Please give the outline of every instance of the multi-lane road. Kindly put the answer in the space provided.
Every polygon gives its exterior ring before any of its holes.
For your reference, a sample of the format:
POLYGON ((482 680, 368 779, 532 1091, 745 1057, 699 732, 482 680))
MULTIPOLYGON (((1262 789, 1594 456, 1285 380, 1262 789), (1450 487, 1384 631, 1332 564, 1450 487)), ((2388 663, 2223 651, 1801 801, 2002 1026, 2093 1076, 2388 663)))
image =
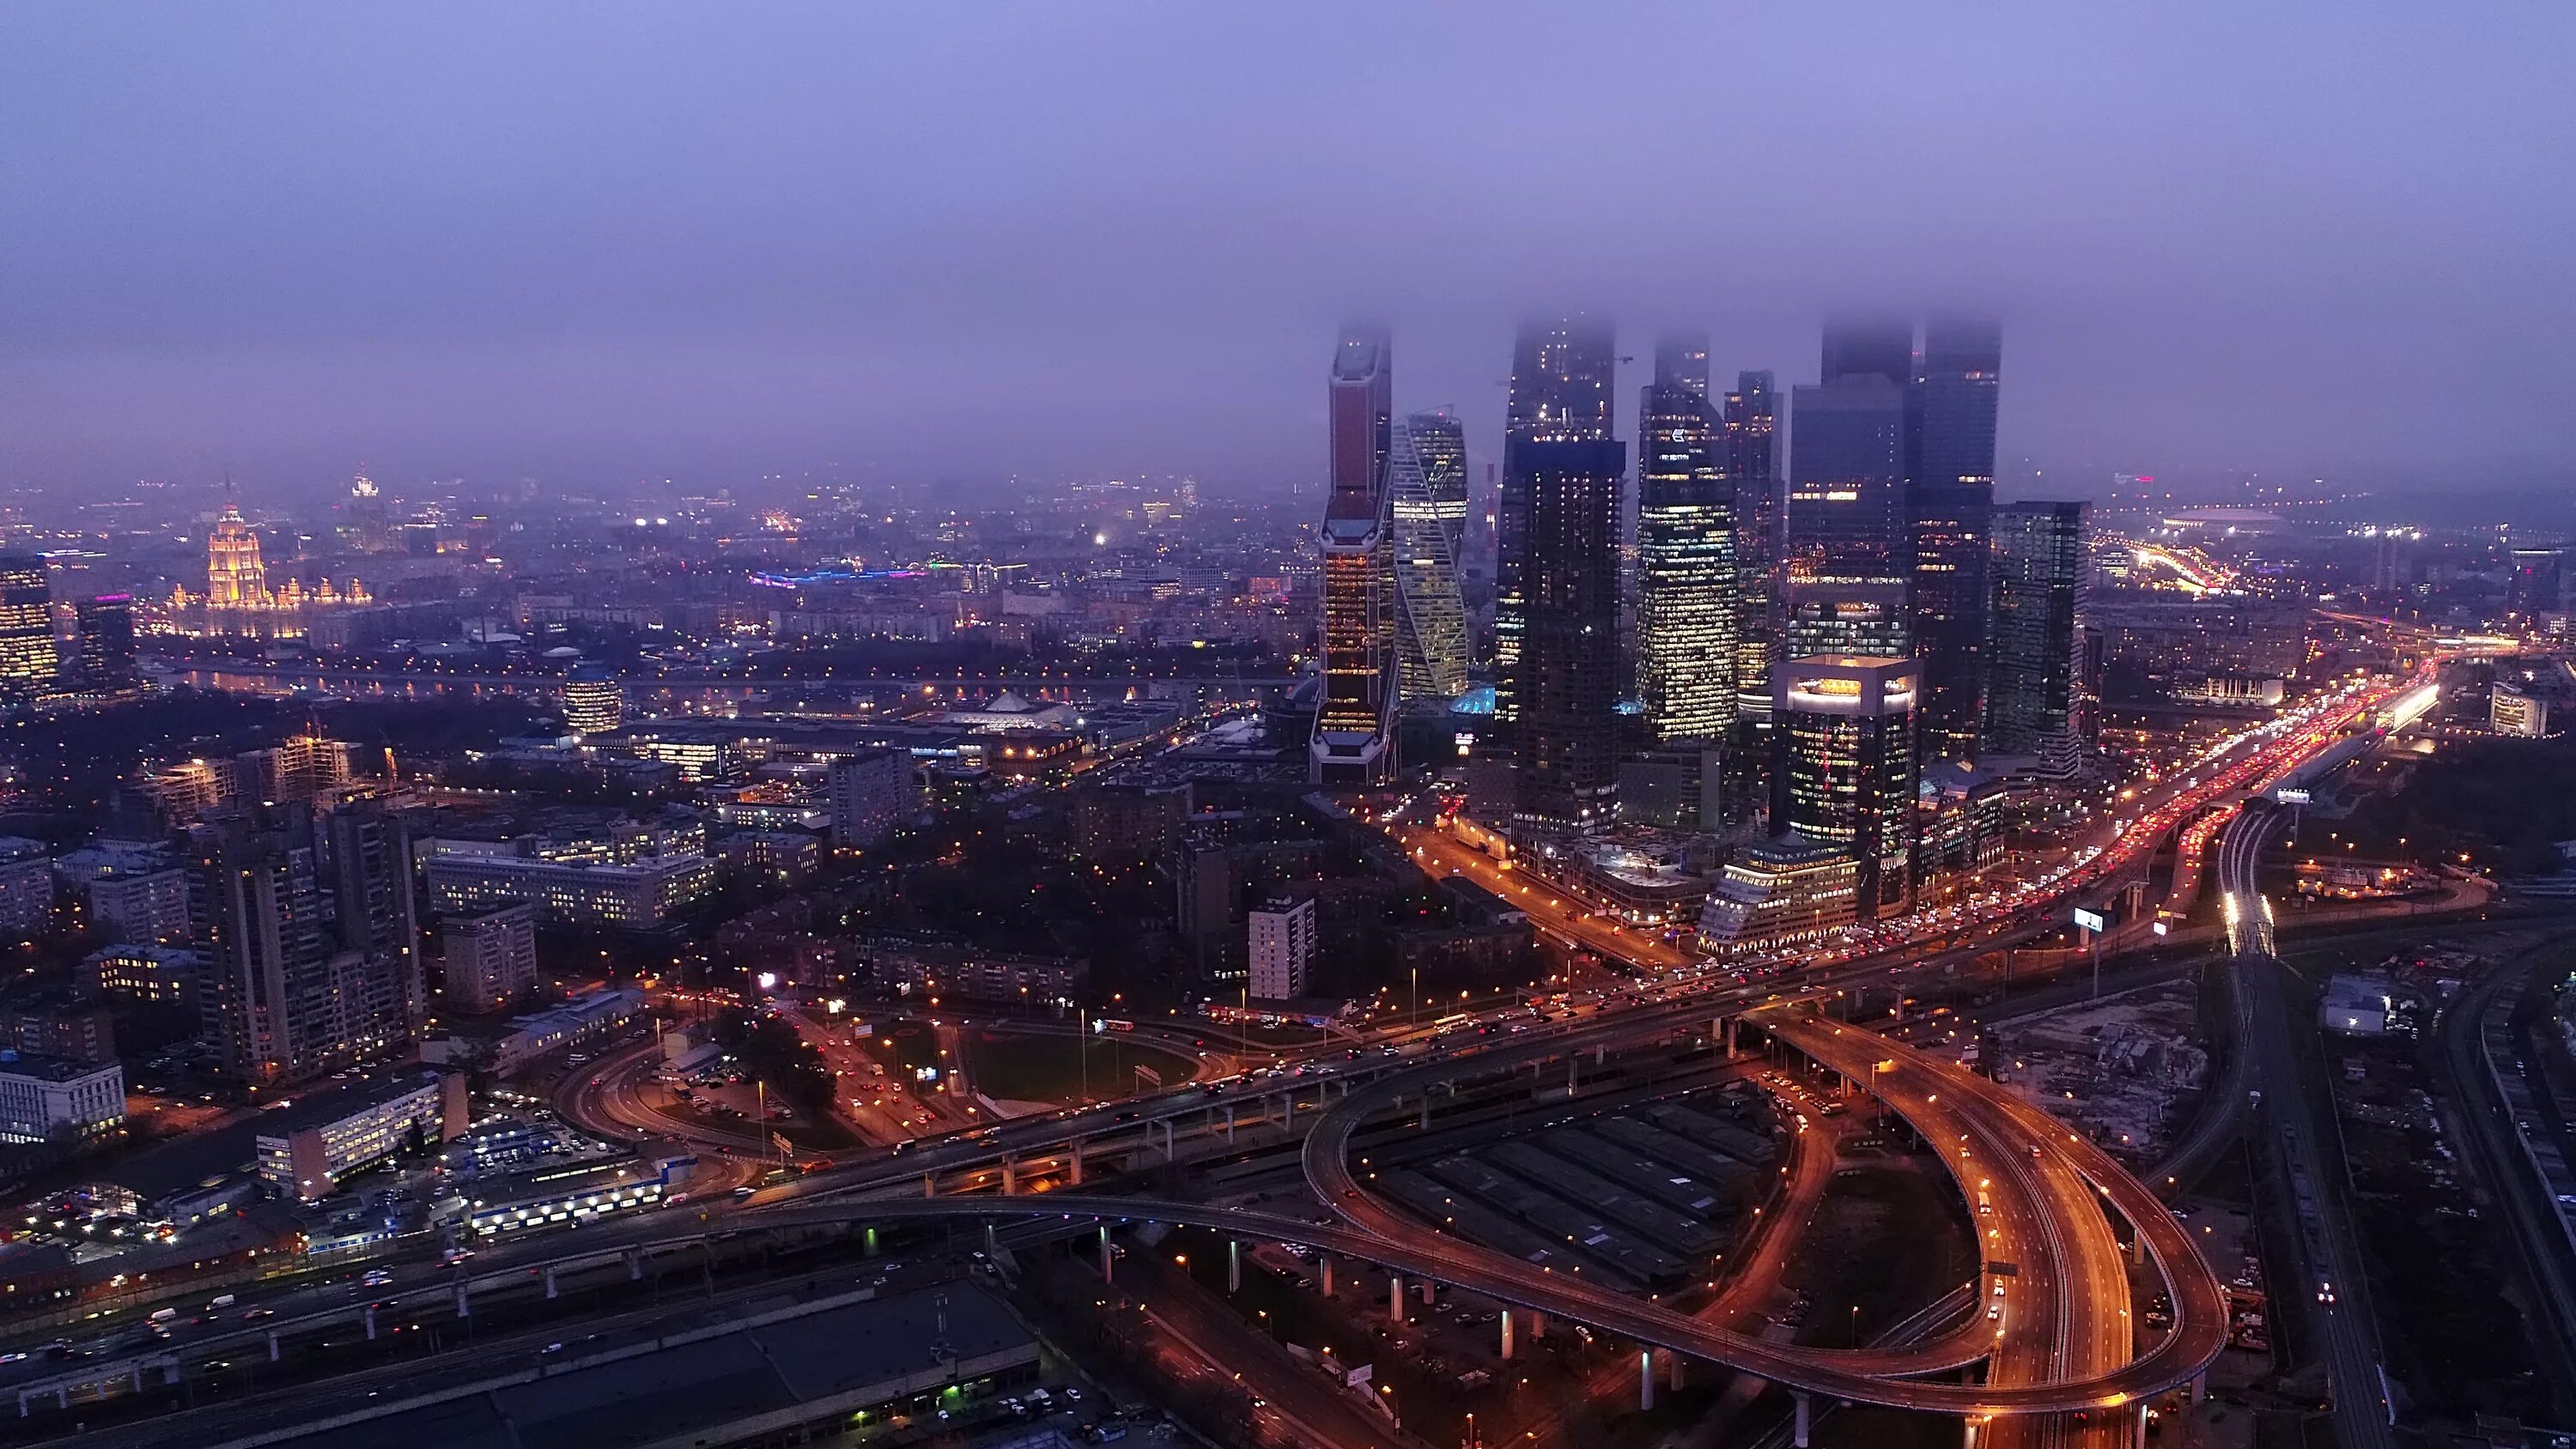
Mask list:
MULTIPOLYGON (((2223 1344, 2227 1318, 2213 1278, 2155 1196, 2093 1146, 1990 1082, 1859 1029, 1815 1020, 1799 1001, 1920 966, 1927 942, 1957 953, 1981 948, 1948 919, 1878 928, 1851 958, 1782 980, 1779 963, 1712 965, 1584 911, 1541 881, 1503 881, 1540 927, 1627 963, 1645 979, 1574 1017, 1501 1038, 1465 1034, 1418 1060, 1396 1060, 1386 1048, 1314 1059, 1299 1076, 1256 1079, 1222 1099, 1204 1086, 1001 1123, 830 1170, 758 1194, 750 1211, 700 1210, 691 1226, 641 1219, 586 1230, 584 1245, 691 1239, 712 1229, 988 1214, 1161 1219, 1343 1252, 1837 1398, 1982 1416, 2091 1414, 2105 1432, 2142 1397, 2193 1378, 2223 1344), (1980 1310, 1962 1327, 1909 1347, 1828 1350, 1773 1344, 1527 1265, 1415 1224, 1376 1200, 1346 1157, 1353 1130, 1396 1098, 1520 1063, 1705 1027, 1712 1017, 1752 1012, 1780 1039, 1876 1092, 1944 1154, 1993 1246, 2014 1271, 1981 1275, 1980 1310), (1317 1114, 1304 1156, 1310 1181, 1342 1223, 1320 1223, 1147 1198, 1094 1198, 1073 1190, 1028 1197, 864 1197, 917 1181, 925 1189, 1008 1162, 1069 1160, 1083 1142, 1137 1144, 1197 1131, 1212 1135, 1251 1098, 1293 1122, 1298 1093, 1317 1114), (2130 1320, 2130 1285, 2117 1240, 2123 1226, 2143 1244, 2174 1303, 2174 1327, 2147 1343, 2130 1320), (1987 1361, 1988 1382, 1968 1385, 1913 1376, 1987 1361)), ((2045 875, 1980 908, 2026 920, 2123 869, 2190 813, 2306 757, 2378 698, 2358 689, 2277 729, 2251 732, 2153 791, 2045 875)), ((1500 869, 1437 831, 1409 830, 1401 837, 1431 869, 1500 869)), ((584 1111, 618 1109, 614 1075, 602 1071, 573 1088, 584 1111)), ((2070 1426, 2052 1416, 2014 1433, 2054 1443, 2070 1426)))

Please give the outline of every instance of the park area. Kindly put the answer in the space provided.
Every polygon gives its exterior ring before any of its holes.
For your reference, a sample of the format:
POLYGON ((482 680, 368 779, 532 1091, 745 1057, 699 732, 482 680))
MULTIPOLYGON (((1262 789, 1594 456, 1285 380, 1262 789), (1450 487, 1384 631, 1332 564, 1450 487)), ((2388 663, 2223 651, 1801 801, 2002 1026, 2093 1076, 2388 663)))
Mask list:
POLYGON ((1032 1103, 1051 1107, 1112 1098, 1192 1080, 1198 1065, 1184 1055, 1112 1032, 1087 1037, 989 1027, 968 1027, 964 1033, 970 1077, 977 1091, 998 1101, 1032 1103))

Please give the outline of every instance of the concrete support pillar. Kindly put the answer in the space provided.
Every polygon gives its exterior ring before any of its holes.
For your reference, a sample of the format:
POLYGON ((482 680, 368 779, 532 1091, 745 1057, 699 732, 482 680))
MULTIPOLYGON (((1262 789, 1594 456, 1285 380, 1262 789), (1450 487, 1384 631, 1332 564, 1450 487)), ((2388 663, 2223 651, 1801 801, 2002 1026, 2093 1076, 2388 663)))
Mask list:
POLYGON ((1241 1283, 1241 1257, 1239 1240, 1229 1240, 1228 1249, 1228 1293, 1239 1292, 1241 1283))
POLYGON ((2206 1398, 2206 1370, 2192 1377, 2187 1386, 2187 1403, 2197 1403, 2206 1398))
POLYGON ((1595 1051, 1595 1068, 1601 1067, 1604 1063, 1606 1055, 1606 1046, 1596 1044, 1595 1051))
POLYGON ((1806 1391, 1797 1391, 1794 1396, 1794 1425, 1793 1442, 1796 1449, 1809 1449, 1811 1429, 1811 1397, 1806 1391))
POLYGON ((1399 1327, 1406 1321, 1406 1316, 1403 1292, 1403 1281, 1400 1275, 1391 1274, 1389 1281, 1389 1310, 1392 1323, 1399 1327))
POLYGON ((468 1284, 460 1279, 454 1286, 454 1300, 455 1316, 462 1319, 470 1316, 470 1299, 468 1284))
POLYGON ((2131 1419, 2132 1430, 2131 1441, 2136 1449, 2145 1449, 2147 1441, 2147 1404, 2142 1400, 2137 1405, 2131 1419))
POLYGON ((68 1411, 68 1386, 58 1386, 56 1391, 58 1411, 68 1411))
POLYGON ((628 1271, 630 1281, 640 1281, 643 1274, 643 1263, 642 1250, 638 1247, 628 1247, 623 1254, 628 1271))
POLYGON ((1335 1263, 1332 1255, 1325 1254, 1321 1256, 1321 1286, 1323 1295, 1329 1299, 1334 1293, 1334 1285, 1335 1263))
POLYGON ((1016 1162, 1012 1157, 1004 1156, 1000 1168, 1001 1192, 1005 1195, 1013 1195, 1017 1192, 1016 1179, 1016 1162))
POLYGON ((1547 1319, 1544 1312, 1532 1310, 1529 1314, 1530 1335, 1533 1339, 1544 1340, 1547 1335, 1547 1319))
POLYGON ((1224 1109, 1224 1129, 1226 1141, 1230 1147, 1235 1142, 1236 1122, 1236 1113, 1233 1105, 1229 1102, 1224 1109))
POLYGON ((371 1342, 377 1337, 376 1322, 376 1309, 371 1304, 361 1311, 365 1338, 371 1342))
POLYGON ((1654 1353, 1652 1349, 1641 1349, 1640 1354, 1639 1403, 1641 1412, 1653 1411, 1655 1398, 1654 1353))
POLYGON ((180 1364, 174 1360, 163 1365, 163 1383, 164 1387, 177 1385, 181 1379, 182 1373, 180 1364))
POLYGON ((2143 1231, 2137 1231, 2132 1234, 2130 1246, 2130 1260, 2133 1265, 2143 1265, 2146 1255, 2143 1231))
POLYGON ((983 1223, 983 1234, 985 1250, 989 1253, 998 1251, 996 1223, 988 1219, 983 1223))
POLYGON ((1100 1270, 1105 1283, 1113 1280, 1113 1256, 1109 1226, 1105 1223, 1100 1226, 1098 1246, 1100 1270))
MULTIPOLYGON (((144 1370, 143 1366, 139 1364, 133 1368, 131 1375, 132 1392, 139 1395, 143 1392, 145 1387, 144 1370)), ((176 1368, 175 1364, 170 1367, 174 1377, 176 1368)))
POLYGON ((23 1418, 31 1416, 31 1411, 28 1391, 21 1390, 18 1395, 18 1402, 19 1416, 23 1418))
POLYGON ((928 1198, 936 1197, 935 1181, 936 1173, 927 1171, 923 1175, 923 1197, 928 1198))
POLYGON ((1499 1350, 1501 1360, 1507 1363, 1514 1358, 1514 1333, 1513 1310, 1506 1308, 1499 1314, 1500 1340, 1499 1350))
POLYGON ((1579 1056, 1570 1054, 1568 1058, 1567 1087, 1569 1095, 1573 1094, 1578 1084, 1578 1074, 1579 1056))
POLYGON ((282 1351, 279 1333, 275 1330, 270 1330, 267 1335, 268 1358, 272 1363, 281 1360, 282 1351))
POLYGON ((1423 1095, 1420 1105, 1418 1129, 1428 1131, 1431 1125, 1431 1099, 1430 1094, 1427 1090, 1423 1095))
POLYGON ((550 1266, 544 1272, 544 1297, 550 1300, 560 1297, 557 1272, 554 1267, 550 1266))
POLYGON ((1982 1426, 1982 1421, 1974 1416, 1963 1417, 1963 1449, 1978 1449, 1982 1426))
POLYGON ((1683 1355, 1677 1352, 1668 1351, 1666 1355, 1666 1387, 1676 1393, 1684 1388, 1686 1359, 1683 1355))
POLYGON ((1071 1142, 1068 1169, 1068 1181, 1071 1186, 1081 1186, 1084 1181, 1084 1139, 1077 1137, 1071 1142))

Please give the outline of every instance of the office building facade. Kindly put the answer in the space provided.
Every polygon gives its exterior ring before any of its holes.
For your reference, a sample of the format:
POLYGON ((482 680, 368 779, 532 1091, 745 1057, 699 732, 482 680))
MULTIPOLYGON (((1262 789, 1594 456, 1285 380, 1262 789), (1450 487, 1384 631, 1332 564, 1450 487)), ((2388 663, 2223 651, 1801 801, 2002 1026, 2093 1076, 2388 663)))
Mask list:
POLYGON ((50 611, 50 586, 44 559, 30 555, 0 555, 0 700, 25 700, 53 685, 62 668, 50 611))
POLYGON ((1904 387, 1876 372, 1831 373, 1828 383, 1794 391, 1794 438, 1784 522, 1782 570, 1784 652, 1791 657, 1818 652, 1851 652, 1865 643, 1873 654, 1910 654, 1911 621, 1904 599, 1911 580, 1913 554, 1906 488, 1907 401, 1904 387))
POLYGON ((1771 699, 1770 674, 1777 642, 1777 576, 1780 549, 1781 485, 1775 442, 1777 399, 1773 373, 1749 370, 1738 374, 1736 388, 1724 397, 1725 464, 1734 492, 1735 564, 1738 613, 1736 636, 1736 678, 1739 719, 1767 719, 1771 699))
POLYGON ((1468 689, 1469 642, 1461 587, 1467 491, 1463 429, 1457 418, 1445 412, 1410 414, 1392 428, 1387 475, 1396 592, 1399 693, 1402 698, 1453 699, 1468 689))
POLYGON ((1309 745, 1309 783, 1335 787, 1363 787, 1381 782, 1392 768, 1398 684, 1395 583, 1386 475, 1393 430, 1389 340, 1379 329, 1349 328, 1340 339, 1328 381, 1328 453, 1330 488, 1320 533, 1323 609, 1320 649, 1323 693, 1309 745))
POLYGON ((599 665, 582 665, 575 668, 566 680, 562 690, 565 728, 582 735, 604 733, 619 728, 623 722, 624 704, 622 685, 613 671, 599 665))
POLYGON ((79 671, 84 683, 94 688, 113 687, 133 682, 136 672, 136 649, 132 599, 128 594, 108 594, 80 600, 74 605, 77 634, 79 671))
POLYGON ((1684 739, 1722 740, 1736 721, 1738 628, 1736 482, 1729 474, 1723 422, 1708 402, 1705 341, 1683 337, 1658 344, 1656 381, 1641 390, 1638 435, 1637 692, 1649 738, 1658 745, 1684 739))
POLYGON ((1913 388, 1908 499, 1913 545, 1913 653, 1924 669, 1921 726, 1925 752, 1949 759, 1975 755, 1983 716, 1981 654, 1988 631, 1989 591, 1986 576, 1992 516, 2001 350, 2000 329, 1988 320, 1936 316, 1927 321, 1913 388))
POLYGON ((1912 906, 1919 766, 1916 733, 1920 672, 1915 662, 1903 658, 1834 656, 1787 660, 1775 670, 1774 724, 1779 743, 1772 822, 1775 833, 1791 833, 1842 852, 1855 863, 1857 918, 1872 921, 1901 913, 1912 906))
POLYGON ((2090 716, 2082 618, 2088 572, 2086 503, 2029 501, 2003 505, 1994 509, 1989 643, 1984 694, 1983 747, 1990 756, 2041 756, 2056 773, 2069 773, 2089 741, 2090 716))
POLYGON ((1515 754, 1515 824, 1541 832, 1601 829, 1613 822, 1616 807, 1620 501, 1626 461, 1624 447, 1610 435, 1616 340, 1607 322, 1579 317, 1528 324, 1518 334, 1508 406, 1501 533, 1504 544, 1497 633, 1502 637, 1508 605, 1515 654, 1497 682, 1497 715, 1515 754))

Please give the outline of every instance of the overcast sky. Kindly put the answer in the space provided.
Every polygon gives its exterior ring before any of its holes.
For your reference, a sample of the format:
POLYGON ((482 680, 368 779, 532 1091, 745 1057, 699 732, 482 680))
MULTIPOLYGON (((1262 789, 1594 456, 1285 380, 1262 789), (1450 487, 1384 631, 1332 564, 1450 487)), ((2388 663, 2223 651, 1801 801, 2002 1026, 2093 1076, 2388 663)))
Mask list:
POLYGON ((2561 5, 1636 5, 1172 4, 440 4, 14 4, 0 11, 0 481, 93 485, 234 471, 248 488, 300 491, 353 472, 607 486, 649 475, 711 486, 800 469, 963 480, 1161 469, 1278 485, 1322 471, 1323 381, 1336 321, 1363 312, 1392 323, 1399 407, 1458 403, 1491 451, 1515 318, 1547 305, 1610 309, 1641 359, 1665 322, 1707 325, 1717 363, 1814 380, 1817 317, 1848 306, 1985 306, 2006 322, 2003 451, 2068 475, 2249 469, 2421 488, 2568 480, 2576 453, 2576 9, 2561 5))

